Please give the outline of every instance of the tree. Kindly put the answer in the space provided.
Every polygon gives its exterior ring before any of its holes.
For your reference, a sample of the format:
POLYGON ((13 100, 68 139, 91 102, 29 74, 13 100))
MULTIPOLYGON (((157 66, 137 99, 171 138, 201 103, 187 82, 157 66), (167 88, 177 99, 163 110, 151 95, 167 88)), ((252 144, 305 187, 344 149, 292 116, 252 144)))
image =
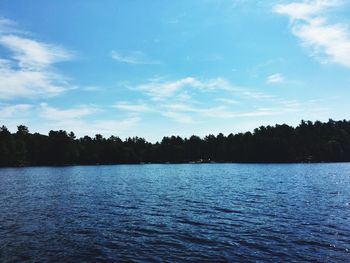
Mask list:
POLYGON ((203 160, 208 160, 216 162, 257 162, 261 163, 274 162, 327 162, 350 161, 350 121, 345 120, 337 121, 331 119, 327 122, 313 121, 303 121, 295 128, 287 125, 263 126, 257 128, 252 132, 225 135, 221 133, 217 135, 209 135, 203 138, 194 135, 189 138, 182 138, 178 136, 164 137, 161 142, 151 143, 140 137, 128 137, 124 141, 114 135, 107 139, 100 134, 96 134, 93 138, 87 136, 77 139, 74 133, 62 130, 49 132, 48 136, 37 133, 32 134, 26 126, 18 125, 16 133, 11 133, 6 126, 0 126, 0 166, 45 165, 100 164, 135 163, 153 162, 164 163, 168 162, 179 163, 203 160))

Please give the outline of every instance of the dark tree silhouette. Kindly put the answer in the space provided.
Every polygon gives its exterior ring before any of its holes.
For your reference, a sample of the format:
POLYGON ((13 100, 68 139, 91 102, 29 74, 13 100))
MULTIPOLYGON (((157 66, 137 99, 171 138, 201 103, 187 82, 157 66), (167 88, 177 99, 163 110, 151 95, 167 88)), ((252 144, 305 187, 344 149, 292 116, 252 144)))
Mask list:
POLYGON ((330 119, 327 123, 319 122, 303 121, 295 128, 287 125, 263 126, 257 128, 252 132, 225 135, 221 134, 216 135, 209 135, 203 138, 194 135, 189 138, 182 138, 178 136, 164 137, 161 141, 153 144, 140 137, 127 138, 124 141, 114 135, 107 139, 98 133, 94 138, 87 136, 77 139, 74 133, 61 130, 49 132, 48 136, 36 133, 32 134, 26 126, 20 125, 15 133, 11 133, 5 126, 0 127, 0 166, 57 165, 67 165, 151 163, 218 162, 268 163, 273 162, 281 163, 300 162, 337 162, 350 161, 350 120, 335 121, 330 119))

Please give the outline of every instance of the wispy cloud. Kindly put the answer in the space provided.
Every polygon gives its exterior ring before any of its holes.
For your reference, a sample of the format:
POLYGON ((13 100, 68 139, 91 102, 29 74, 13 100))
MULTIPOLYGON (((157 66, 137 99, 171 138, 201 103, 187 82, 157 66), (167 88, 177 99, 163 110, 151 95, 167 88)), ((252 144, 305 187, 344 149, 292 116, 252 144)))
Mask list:
POLYGON ((266 82, 269 84, 279 84, 284 82, 285 80, 284 76, 282 74, 278 73, 274 74, 273 74, 267 77, 266 82))
POLYGON ((14 31, 15 25, 14 21, 1 17, 0 18, 0 33, 2 34, 10 32, 10 33, 14 31))
POLYGON ((48 129, 63 129, 75 131, 78 136, 100 134, 104 134, 105 136, 114 135, 120 135, 129 131, 139 123, 140 118, 136 116, 128 116, 123 119, 118 118, 114 119, 97 119, 95 118, 91 119, 90 117, 102 111, 100 108, 93 105, 83 105, 76 107, 66 108, 62 109, 48 105, 47 103, 41 103, 39 109, 39 115, 41 119, 45 120, 45 127, 48 129))
POLYGON ((140 51, 136 51, 124 53, 113 50, 110 54, 113 59, 119 62, 128 64, 141 65, 154 65, 161 64, 161 62, 157 60, 150 58, 142 52, 140 51))
POLYGON ((73 57, 72 53, 58 46, 41 42, 31 39, 21 37, 14 35, 7 35, 0 37, 0 44, 5 47, 12 51, 13 55, 13 59, 17 61, 19 66, 24 69, 35 70, 48 67, 55 63, 62 61, 69 60, 73 57))
POLYGON ((103 91, 104 89, 100 87, 96 86, 88 86, 80 88, 85 91, 92 92, 103 91))
POLYGON ((137 112, 141 113, 150 112, 154 110, 149 106, 144 104, 131 104, 127 102, 119 102, 113 105, 113 107, 117 109, 133 112, 137 112))
POLYGON ((140 121, 139 117, 134 116, 132 117, 113 119, 107 119, 89 120, 83 119, 73 120, 69 119, 58 122, 48 122, 46 127, 57 130, 63 127, 67 130, 71 130, 75 132, 77 136, 83 136, 88 135, 93 136, 96 134, 101 134, 107 137, 113 135, 124 137, 131 136, 131 133, 140 121))
POLYGON ((58 121, 65 120, 74 120, 91 115, 99 111, 98 107, 85 105, 77 107, 65 109, 58 109, 50 106, 46 103, 42 103, 40 104, 41 110, 40 116, 45 119, 48 120, 58 121))
MULTIPOLYGON (((164 79, 152 79, 147 83, 130 87, 131 90, 141 92, 146 95, 143 103, 135 104, 123 101, 115 104, 115 108, 132 113, 139 113, 148 112, 168 118, 180 123, 195 124, 216 120, 232 120, 238 118, 256 118, 266 116, 273 116, 289 114, 305 111, 309 107, 296 101, 288 101, 264 92, 254 90, 238 86, 223 78, 218 78, 203 80, 191 77, 170 81, 164 81, 164 79), (186 98, 178 98, 182 94, 187 94, 186 98)), ((270 76, 268 79, 270 83, 280 83, 284 81, 283 75, 277 73, 270 76)))
POLYGON ((149 96, 154 100, 160 100, 175 96, 185 97, 190 98, 186 90, 193 90, 205 92, 210 91, 216 91, 221 90, 233 92, 239 92, 243 95, 248 96, 253 96, 258 95, 252 91, 248 91, 244 94, 243 90, 246 91, 242 88, 234 85, 228 81, 222 78, 217 78, 204 80, 200 80, 196 78, 192 77, 188 77, 176 80, 167 82, 159 79, 151 79, 148 83, 139 85, 134 88, 135 89, 145 93, 149 96))
POLYGON ((0 120, 4 119, 13 118, 20 115, 26 114, 27 111, 33 108, 33 106, 29 104, 25 104, 3 105, 0 104, 0 120))
POLYGON ((181 112, 194 113, 202 116, 201 121, 204 118, 227 119, 239 118, 244 117, 251 117, 266 116, 279 115, 288 112, 295 111, 299 111, 300 109, 294 106, 288 107, 288 105, 284 106, 275 104, 274 107, 265 108, 263 107, 258 108, 247 111, 234 111, 226 106, 204 107, 196 107, 187 105, 179 104, 169 104, 167 105, 163 105, 163 108, 169 109, 173 112, 181 112))
POLYGON ((239 104, 241 103, 237 100, 224 98, 217 98, 216 101, 226 104, 234 105, 239 104))
POLYGON ((0 63, 0 99, 9 99, 21 97, 29 98, 46 97, 50 97, 55 96, 60 94, 69 88, 68 84, 64 77, 58 74, 52 72, 48 70, 26 70, 22 68, 17 68, 16 65, 12 65, 11 61, 5 61, 12 66, 0 63))
POLYGON ((148 83, 137 86, 136 89, 141 91, 152 97, 155 100, 160 100, 167 97, 171 96, 176 92, 181 89, 187 86, 194 87, 198 87, 202 85, 199 81, 194 78, 190 77, 187 77, 182 79, 170 82, 161 82, 158 80, 152 80, 148 83))
POLYGON ((56 45, 46 43, 36 40, 21 35, 20 31, 10 28, 15 25, 9 20, 0 20, 0 46, 10 51, 9 55, 5 57, 0 57, 0 99, 9 99, 21 97, 30 98, 55 96, 70 88, 66 77, 56 72, 53 67, 55 63, 72 59, 72 53, 56 45))
POLYGON ((273 10, 278 13, 288 15, 293 21, 298 20, 312 20, 316 16, 323 14, 329 8, 334 7, 338 7, 344 3, 340 0, 306 0, 308 1, 294 2, 286 4, 281 4, 274 6, 273 10))
POLYGON ((186 124, 190 124, 194 123, 193 117, 187 114, 177 112, 173 111, 164 111, 166 112, 161 112, 161 115, 167 118, 169 118, 175 120, 177 122, 186 124))
POLYGON ((279 14, 286 15, 290 18, 290 24, 292 32, 310 52, 311 56, 315 57, 324 63, 334 63, 349 67, 350 67, 350 33, 348 29, 348 25, 340 23, 331 23, 328 13, 331 8, 339 8, 346 3, 340 0, 314 0, 312 1, 294 2, 287 4, 281 4, 274 6, 273 11, 279 14))

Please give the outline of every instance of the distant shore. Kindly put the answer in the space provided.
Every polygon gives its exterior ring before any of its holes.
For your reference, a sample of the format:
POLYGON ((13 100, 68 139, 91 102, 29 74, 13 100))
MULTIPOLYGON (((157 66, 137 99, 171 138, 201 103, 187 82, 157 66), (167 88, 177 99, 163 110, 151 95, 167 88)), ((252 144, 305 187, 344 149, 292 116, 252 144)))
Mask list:
POLYGON ((114 163, 98 164, 100 163, 92 164, 74 164, 52 165, 28 165, 6 166, 1 166, 0 169, 13 168, 34 168, 46 167, 59 168, 68 167, 91 166, 113 166, 134 165, 138 166, 147 165, 199 165, 205 164, 208 165, 223 164, 227 164, 248 165, 294 165, 303 164, 307 165, 318 164, 338 164, 343 163, 345 164, 350 162, 336 161, 332 162, 277 162, 262 163, 254 162, 199 162, 184 162, 172 163, 168 162, 162 163, 125 163, 114 163))
POLYGON ((176 136, 165 137, 159 142, 151 143, 140 137, 127 138, 123 140, 115 136, 105 138, 98 133, 93 137, 85 136, 78 139, 73 132, 67 132, 63 130, 55 131, 50 131, 48 135, 44 135, 37 133, 30 133, 26 126, 20 125, 15 133, 11 133, 5 126, 0 127, 0 167, 49 166, 120 164, 141 164, 152 163, 156 164, 177 163, 311 163, 338 162, 350 162, 350 121, 345 120, 335 121, 331 119, 327 122, 302 121, 297 127, 292 127, 285 124, 272 126, 262 126, 251 132, 225 135, 221 133, 217 135, 209 135, 202 138, 194 135, 187 138, 176 136))

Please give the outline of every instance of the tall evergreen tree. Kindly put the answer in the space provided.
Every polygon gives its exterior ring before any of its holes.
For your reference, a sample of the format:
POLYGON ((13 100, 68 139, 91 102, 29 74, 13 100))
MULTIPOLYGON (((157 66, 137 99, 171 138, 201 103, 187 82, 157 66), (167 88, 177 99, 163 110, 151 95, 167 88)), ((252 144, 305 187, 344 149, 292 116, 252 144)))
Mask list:
POLYGON ((48 165, 97 164, 142 163, 163 163, 202 162, 256 162, 260 163, 277 162, 331 162, 350 161, 350 120, 335 121, 331 119, 327 122, 319 122, 303 121, 295 128, 287 125, 263 126, 257 128, 252 132, 225 135, 221 134, 216 135, 209 135, 203 138, 194 135, 189 138, 182 138, 178 136, 164 137, 161 141, 153 144, 140 137, 127 138, 124 141, 114 135, 107 139, 98 133, 94 138, 87 136, 77 139, 74 133, 62 130, 49 132, 48 136, 36 133, 32 134, 26 126, 19 125, 16 132, 12 133, 4 126, 0 127, 0 166, 48 165))

